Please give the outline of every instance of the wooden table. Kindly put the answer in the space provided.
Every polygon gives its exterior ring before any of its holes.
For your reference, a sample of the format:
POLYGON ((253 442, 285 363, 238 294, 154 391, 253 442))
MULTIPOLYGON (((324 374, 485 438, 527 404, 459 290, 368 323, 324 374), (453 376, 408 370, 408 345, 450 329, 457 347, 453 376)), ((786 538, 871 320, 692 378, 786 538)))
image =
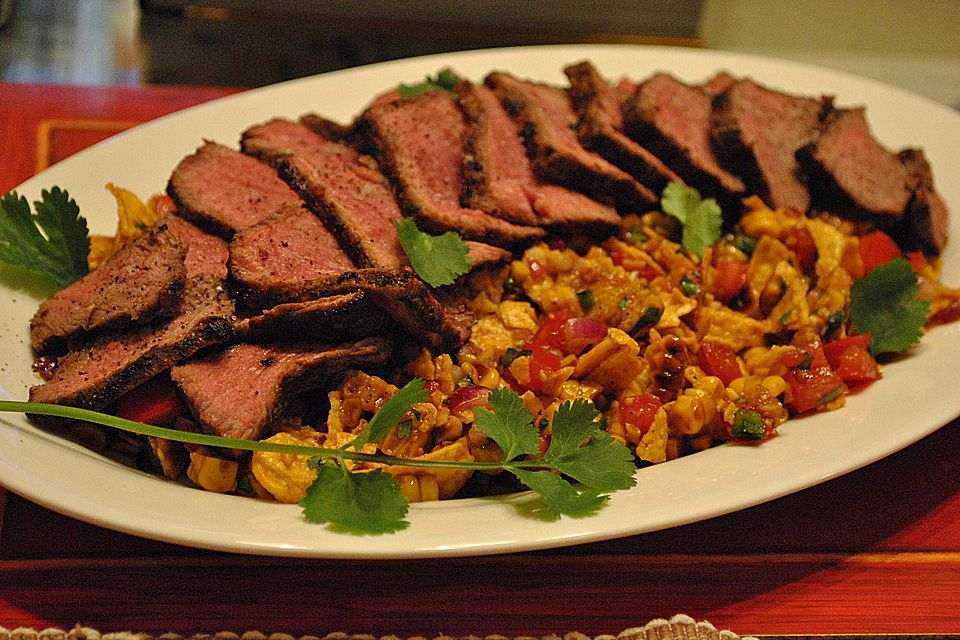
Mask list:
MULTIPOLYGON (((916 444, 868 467, 800 493, 730 515, 674 529, 609 542, 542 552, 477 558, 409 561, 312 561, 247 557, 188 549, 135 538, 71 520, 0 490, 0 627, 69 628, 77 622, 100 629, 188 633, 254 629, 318 635, 337 630, 401 635, 472 634, 536 635, 577 630, 590 635, 613 633, 681 612, 742 634, 960 633, 960 421, 956 421, 916 444)), ((0 191, 8 190, 43 166, 129 125, 230 92, 204 88, 89 89, 0 84, 0 191)))

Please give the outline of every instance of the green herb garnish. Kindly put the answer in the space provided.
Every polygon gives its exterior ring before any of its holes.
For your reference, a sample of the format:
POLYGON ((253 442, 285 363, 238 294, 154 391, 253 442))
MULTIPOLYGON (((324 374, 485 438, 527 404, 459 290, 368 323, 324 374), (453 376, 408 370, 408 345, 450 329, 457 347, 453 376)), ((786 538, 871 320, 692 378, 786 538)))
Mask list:
POLYGON ((501 364, 504 368, 508 368, 517 358, 524 356, 528 356, 532 354, 532 350, 526 349, 520 349, 520 350, 510 347, 505 352, 501 358, 501 364))
POLYGON ((681 289, 687 297, 693 297, 699 295, 701 291, 701 286, 687 275, 682 275, 680 283, 681 289))
POLYGON ((840 385, 823 396, 816 400, 815 405, 820 406, 828 403, 839 397, 843 389, 843 385, 840 385))
POLYGON ((847 315, 842 311, 838 310, 831 313, 826 320, 824 332, 824 338, 828 338, 841 326, 847 315))
POLYGON ((593 308, 595 302, 592 290, 588 289, 575 294, 582 309, 586 312, 593 308))
POLYGON ((699 190, 676 182, 671 182, 664 188, 661 198, 661 206, 664 212, 678 219, 682 225, 682 246, 696 256, 701 258, 704 251, 720 239, 723 219, 721 209, 714 198, 702 199, 699 190))
POLYGON ((899 353, 908 349, 920 340, 922 329, 929 315, 930 304, 915 297, 919 290, 917 277, 906 260, 897 258, 885 264, 875 267, 863 278, 854 283, 850 292, 850 314, 852 323, 858 334, 870 333, 872 338, 869 350, 875 356, 886 353, 899 353))
POLYGON ((467 245, 456 231, 448 231, 438 236, 434 236, 421 231, 411 218, 403 218, 396 223, 396 229, 402 246, 416 274, 433 288, 451 284, 460 276, 468 272, 471 265, 467 245))
POLYGON ((0 198, 0 262, 28 272, 39 278, 43 284, 58 289, 62 288, 88 274, 87 258, 89 251, 89 238, 86 220, 79 214, 79 207, 66 191, 54 187, 49 191, 42 191, 40 200, 34 202, 35 213, 31 213, 27 199, 12 191, 0 198))
POLYGON ((731 431, 732 436, 738 439, 747 440, 758 440, 763 438, 765 434, 764 426, 760 414, 756 412, 743 409, 737 409, 734 415, 734 419, 731 431))
POLYGON ((662 314, 662 310, 656 307, 648 307, 630 330, 628 333, 632 336, 658 322, 662 314))
POLYGON ((456 95, 455 88, 460 79, 451 69, 447 68, 439 71, 435 77, 427 76, 423 82, 414 85, 400 84, 397 90, 401 98, 411 98, 419 96, 433 89, 440 89, 456 95))

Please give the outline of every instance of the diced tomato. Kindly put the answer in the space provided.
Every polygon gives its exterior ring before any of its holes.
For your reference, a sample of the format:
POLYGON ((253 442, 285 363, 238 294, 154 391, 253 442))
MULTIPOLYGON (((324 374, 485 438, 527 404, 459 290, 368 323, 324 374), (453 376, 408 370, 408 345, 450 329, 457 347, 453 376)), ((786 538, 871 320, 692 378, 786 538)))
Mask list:
POLYGON ((647 432, 652 424, 657 411, 662 405, 660 399, 653 395, 648 394, 637 396, 629 396, 623 399, 619 405, 619 414, 621 422, 633 424, 642 434, 647 432))
POLYGON ((864 274, 868 273, 877 266, 883 265, 898 257, 902 257, 902 253, 897 245, 889 235, 882 231, 876 230, 860 238, 860 253, 864 269, 864 274))
POLYGON ((531 351, 529 368, 530 378, 528 383, 521 386, 528 390, 538 393, 543 391, 543 381, 541 376, 559 370, 561 366, 561 357, 549 349, 532 344, 528 344, 522 348, 531 351))
POLYGON ((527 261, 531 277, 535 281, 541 281, 546 275, 544 267, 536 260, 530 257, 527 261))
POLYGON ((915 273, 920 274, 926 265, 926 260, 922 251, 912 251, 907 253, 907 258, 909 261, 912 269, 915 273))
POLYGON ((786 400, 795 413, 803 413, 828 403, 844 391, 843 381, 830 366, 819 340, 810 340, 805 343, 795 345, 796 349, 784 354, 783 361, 788 368, 784 378, 789 387, 786 400))
POLYGON ((562 328, 565 322, 571 318, 572 314, 566 311, 560 311, 548 314, 543 318, 537 331, 530 343, 539 346, 546 346, 558 350, 563 350, 563 343, 562 328))
POLYGON ((793 250, 797 257, 801 271, 806 274, 813 273, 818 253, 814 240, 808 229, 800 226, 796 226, 791 228, 787 231, 783 240, 785 245, 792 250, 793 250))
POLYGON ((120 397, 116 403, 116 415, 122 418, 161 427, 172 427, 178 418, 184 416, 185 412, 174 384, 167 375, 161 374, 151 379, 120 397))
POLYGON ((698 354, 699 365, 707 375, 719 377, 724 385, 728 385, 735 379, 742 376, 735 352, 728 345, 706 340, 700 343, 698 354))
POLYGON ((861 334, 825 343, 823 347, 827 359, 834 370, 844 382, 858 382, 876 380, 881 377, 879 366, 868 350, 871 339, 870 334, 861 334))
POLYGON ((716 265, 716 270, 713 283, 714 294, 722 301, 726 302, 737 296, 746 284, 748 269, 748 264, 743 262, 728 260, 719 260, 716 265))
POLYGON ((177 205, 169 195, 165 194, 156 194, 151 199, 154 209, 159 216, 176 213, 177 205))
POLYGON ((624 257, 623 253, 620 249, 614 248, 608 249, 608 254, 615 265, 620 266, 623 264, 624 257))

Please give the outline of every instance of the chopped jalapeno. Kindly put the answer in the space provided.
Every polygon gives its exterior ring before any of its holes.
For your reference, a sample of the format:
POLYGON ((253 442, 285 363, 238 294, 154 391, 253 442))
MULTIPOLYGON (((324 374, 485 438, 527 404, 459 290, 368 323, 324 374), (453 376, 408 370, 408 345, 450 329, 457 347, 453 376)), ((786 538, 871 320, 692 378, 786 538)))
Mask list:
POLYGON ((519 357, 532 355, 532 351, 528 349, 519 350, 512 348, 508 348, 502 357, 501 364, 504 368, 509 368, 513 361, 519 357))
POLYGON ((681 288, 685 295, 691 297, 696 296, 701 292, 701 288, 699 284, 688 276, 684 275, 681 279, 681 288))
POLYGON ((817 400, 816 403, 818 406, 826 404, 836 399, 841 393, 843 388, 842 385, 837 387, 817 400))
POLYGON ((843 311, 838 310, 829 315, 826 321, 824 332, 824 338, 831 336, 842 324, 844 322, 846 315, 843 311))
POLYGON ((662 310, 656 307, 648 307, 641 316, 629 332, 631 336, 655 324, 660 318, 662 314, 662 310))
POLYGON ((593 307, 595 303, 593 294, 592 290, 588 289, 576 294, 578 299, 579 304, 584 311, 589 311, 593 307))

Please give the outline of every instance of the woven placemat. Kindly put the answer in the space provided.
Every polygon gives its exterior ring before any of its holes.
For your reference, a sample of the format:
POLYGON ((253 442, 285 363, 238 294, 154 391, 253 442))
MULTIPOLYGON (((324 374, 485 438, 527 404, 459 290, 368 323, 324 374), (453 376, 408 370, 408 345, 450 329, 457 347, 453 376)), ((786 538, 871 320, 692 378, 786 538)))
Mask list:
POLYGON ((716 629, 710 622, 702 621, 698 622, 686 615, 678 614, 669 619, 655 619, 643 626, 626 629, 615 636, 607 634, 592 637, 578 632, 537 637, 524 636, 511 638, 503 635, 471 636, 414 636, 404 639, 397 636, 377 636, 369 634, 352 634, 337 632, 320 635, 306 635, 298 636, 282 633, 266 634, 258 631, 179 634, 171 632, 158 635, 134 631, 101 631, 78 624, 69 630, 51 628, 39 630, 21 627, 10 630, 0 625, 0 640, 757 640, 749 637, 742 638, 731 631, 716 629))

